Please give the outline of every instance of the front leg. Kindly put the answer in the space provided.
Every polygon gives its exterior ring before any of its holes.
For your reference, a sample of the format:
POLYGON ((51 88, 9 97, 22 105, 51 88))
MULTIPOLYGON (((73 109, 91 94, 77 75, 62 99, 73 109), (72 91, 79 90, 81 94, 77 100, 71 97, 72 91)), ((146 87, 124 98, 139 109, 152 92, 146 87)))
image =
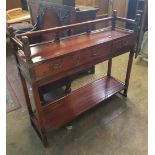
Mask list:
POLYGON ((90 74, 94 74, 95 72, 95 66, 92 66, 92 67, 88 69, 88 70, 90 74))
POLYGON ((65 91, 66 93, 70 93, 71 91, 71 78, 69 76, 66 80, 65 78, 65 84, 66 82, 65 87, 66 85, 65 91))
POLYGON ((133 60, 134 52, 135 51, 131 50, 129 56, 128 64, 127 69, 125 83, 125 89, 123 93, 124 96, 127 97, 127 94, 129 85, 129 81, 132 67, 133 60))

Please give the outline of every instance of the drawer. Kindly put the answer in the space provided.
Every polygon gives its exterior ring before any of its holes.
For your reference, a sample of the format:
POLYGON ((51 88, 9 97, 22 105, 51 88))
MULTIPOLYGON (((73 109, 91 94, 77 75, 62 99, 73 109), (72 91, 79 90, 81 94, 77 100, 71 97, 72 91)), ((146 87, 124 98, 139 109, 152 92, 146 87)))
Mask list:
POLYGON ((67 55, 60 58, 55 59, 45 63, 39 65, 34 67, 34 70, 36 78, 41 78, 51 75, 55 75, 57 74, 65 71, 79 66, 87 62, 88 62, 88 58, 89 58, 90 51, 86 51, 82 50, 83 51, 77 51, 76 53, 70 54, 67 55))
POLYGON ((36 78, 38 78, 45 77, 49 75, 53 75, 61 72, 70 68, 71 68, 72 64, 72 60, 71 57, 69 57, 65 56, 65 57, 58 58, 53 60, 39 65, 34 67, 34 70, 36 78))
POLYGON ((73 59, 73 61, 72 66, 75 67, 79 66, 86 63, 90 61, 90 50, 89 49, 85 49, 83 50, 78 52, 74 55, 72 59, 73 59))
POLYGON ((128 49, 132 46, 134 46, 135 41, 134 37, 123 37, 125 38, 121 38, 113 41, 113 47, 112 45, 113 51, 124 50, 130 50, 128 49))
POLYGON ((111 49, 110 43, 106 44, 98 45, 95 46, 90 48, 75 52, 76 53, 70 54, 69 54, 60 58, 55 59, 45 63, 41 64, 38 65, 34 67, 34 71, 35 73, 36 79, 38 79, 46 77, 50 75, 55 75, 62 72, 72 69, 89 62, 102 57, 110 53, 111 49))
POLYGON ((81 65, 87 63, 96 59, 98 59, 109 54, 110 54, 111 48, 111 44, 109 41, 109 43, 97 45, 93 47, 85 49, 81 51, 74 55, 73 60, 73 66, 76 67, 81 65))
POLYGON ((102 58, 101 57, 109 55, 111 51, 111 42, 108 43, 99 45, 98 45, 92 48, 91 48, 90 52, 90 56, 91 60, 98 58, 102 58))

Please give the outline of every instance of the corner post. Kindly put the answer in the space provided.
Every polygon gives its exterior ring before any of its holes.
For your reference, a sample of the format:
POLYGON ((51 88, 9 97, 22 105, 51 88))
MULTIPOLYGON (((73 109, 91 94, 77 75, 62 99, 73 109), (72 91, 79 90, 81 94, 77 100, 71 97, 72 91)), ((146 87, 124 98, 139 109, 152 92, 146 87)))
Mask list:
POLYGON ((127 94, 129 85, 129 81, 132 67, 133 60, 134 54, 134 50, 133 48, 130 52, 129 57, 127 69, 125 81, 125 88, 123 94, 126 98, 127 96, 127 94))
POLYGON ((117 10, 113 10, 112 17, 112 31, 114 31, 116 26, 117 14, 117 10))
POLYGON ((135 48, 135 54, 136 52, 135 57, 139 56, 138 55, 139 51, 140 50, 138 46, 138 40, 139 42, 138 38, 139 32, 139 27, 141 16, 140 14, 136 14, 135 21, 134 31, 136 39, 136 43, 137 41, 135 48))
POLYGON ((24 46, 23 49, 26 59, 27 62, 31 62, 31 53, 29 40, 27 36, 22 36, 21 38, 21 42, 22 41, 24 46))
POLYGON ((140 14, 136 14, 135 21, 134 32, 136 37, 138 37, 139 26, 141 15, 140 14))
MULTIPOLYGON (((112 31, 115 31, 116 24, 117 16, 117 10, 113 10, 112 17, 112 31)), ((108 65, 107 76, 109 76, 110 78, 111 74, 112 62, 112 58, 108 60, 108 65)))
POLYGON ((34 98, 36 109, 36 115, 38 122, 38 130, 36 130, 39 136, 45 147, 49 146, 48 145, 48 143, 46 133, 45 127, 44 125, 43 114, 41 102, 40 100, 39 89, 38 85, 35 83, 33 84, 32 85, 32 90, 34 98))

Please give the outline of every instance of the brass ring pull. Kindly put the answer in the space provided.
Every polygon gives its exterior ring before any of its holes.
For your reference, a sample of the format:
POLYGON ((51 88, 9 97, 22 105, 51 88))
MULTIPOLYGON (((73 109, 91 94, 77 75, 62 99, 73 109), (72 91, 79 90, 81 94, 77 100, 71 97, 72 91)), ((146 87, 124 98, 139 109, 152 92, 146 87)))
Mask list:
POLYGON ((53 64, 53 69, 57 70, 57 69, 61 68, 61 64, 57 63, 53 64))
POLYGON ((74 65, 77 66, 79 66, 81 63, 81 58, 80 53, 77 54, 73 56, 74 61, 74 65))
POLYGON ((57 70, 61 68, 62 67, 61 60, 56 60, 56 61, 50 64, 54 70, 57 70))
POLYGON ((97 56, 97 52, 95 51, 93 51, 92 54, 92 56, 97 56))
POLYGON ((123 43, 125 46, 128 45, 128 40, 124 40, 123 43))
POLYGON ((75 66, 79 66, 81 63, 82 62, 78 61, 75 63, 75 66))
POLYGON ((98 47, 96 47, 92 49, 92 56, 97 56, 98 54, 98 47))

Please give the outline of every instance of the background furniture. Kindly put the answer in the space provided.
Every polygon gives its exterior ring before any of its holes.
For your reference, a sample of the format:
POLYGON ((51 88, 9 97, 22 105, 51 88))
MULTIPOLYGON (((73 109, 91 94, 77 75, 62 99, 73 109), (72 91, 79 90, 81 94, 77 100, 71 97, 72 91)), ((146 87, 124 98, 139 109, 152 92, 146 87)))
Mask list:
POLYGON ((20 33, 32 30, 33 28, 32 24, 30 24, 31 20, 29 12, 21 10, 23 9, 21 8, 16 8, 6 11, 6 35, 9 36, 10 34, 9 35, 10 31, 9 33, 8 27, 12 27, 12 29, 11 34, 14 30, 15 33, 20 33))
POLYGON ((59 4, 70 6, 75 7, 75 0, 48 0, 48 1, 59 4))
POLYGON ((21 8, 21 0, 6 0, 6 11, 9 10, 16 8, 21 8))
POLYGON ((47 141, 46 132, 52 130, 59 128, 68 122, 72 120, 84 112, 100 103, 102 101, 117 93, 121 93, 123 90, 123 95, 127 96, 129 81, 134 53, 135 37, 134 32, 116 26, 116 20, 128 22, 135 24, 135 33, 137 30, 138 21, 117 17, 117 12, 113 11, 113 17, 82 23, 46 30, 42 30, 34 32, 16 35, 11 37, 11 40, 18 46, 16 54, 17 65, 21 78, 30 118, 32 125, 38 134, 45 146, 47 146, 47 141), (60 98, 42 105, 39 91, 41 87, 60 79, 72 75, 90 67, 105 60, 108 60, 108 65, 107 76, 104 77, 87 85, 69 93, 60 98), (124 83, 112 77, 111 73, 112 59, 115 57, 130 51, 128 64, 125 81, 124 83), (29 44, 29 39, 30 37, 52 32, 57 34, 56 37, 57 42, 44 42, 33 45, 33 46, 29 44), (80 27, 85 25, 87 28, 86 33, 79 35, 72 36, 62 39, 58 34, 64 30, 80 28, 80 27), (111 28, 104 29, 100 29, 100 31, 94 31, 92 34, 89 26, 95 23, 105 22, 110 20, 112 24, 111 28), (32 86, 32 90, 35 102, 35 111, 32 110, 31 104, 27 88, 27 81, 32 86))
MULTIPOLYGON (((148 34, 144 32, 147 32, 148 30, 148 0, 129 0, 128 10, 127 17, 133 19, 134 19, 137 13, 138 13, 142 16, 141 17, 138 33, 138 39, 136 51, 136 55, 137 57, 139 53, 140 53, 143 40, 144 36, 144 34, 148 34)), ((128 28, 132 28, 132 25, 131 24, 127 24, 126 27, 128 28)), ((146 53, 145 54, 146 56, 146 53)))
POLYGON ((100 9, 99 10, 97 13, 97 18, 101 18, 106 17, 108 16, 109 8, 109 0, 75 0, 75 3, 77 7, 80 6, 87 6, 92 7, 100 9))
POLYGON ((18 23, 23 22, 30 22, 30 16, 29 12, 21 10, 23 9, 21 8, 17 8, 13 9, 6 11, 6 15, 7 23, 10 24, 18 23))
POLYGON ((28 7, 28 2, 27 4, 28 0, 21 0, 21 5, 22 9, 28 11, 29 10, 28 7))
MULTIPOLYGON (((41 30, 49 28, 61 26, 66 25, 68 25, 76 22, 75 19, 76 21, 75 13, 75 9, 72 7, 64 5, 57 4, 49 2, 43 1, 39 3, 32 3, 32 1, 30 1, 29 6, 32 19, 32 23, 35 24, 36 24, 36 28, 37 30, 41 30)), ((53 34, 44 34, 40 36, 42 41, 48 41, 52 40, 55 35, 55 33, 53 37, 53 34)), ((60 35, 67 36, 68 34, 64 32, 62 32, 64 33, 60 35)))
MULTIPOLYGON (((74 22, 74 23, 78 22, 82 22, 84 21, 96 19, 96 15, 99 9, 94 7, 88 6, 83 6, 79 5, 81 6, 77 5, 78 6, 74 7, 70 4, 63 6, 67 8, 68 5, 68 9, 75 11, 73 12, 72 12, 75 19, 72 19, 75 20, 76 21, 72 21, 72 20, 71 18, 71 22, 74 22)), ((39 13, 39 5, 42 4, 46 5, 50 4, 54 5, 53 1, 54 3, 55 1, 55 5, 60 6, 61 6, 67 3, 64 3, 60 4, 60 1, 50 0, 29 0, 29 4, 30 12, 33 26, 37 21, 37 17, 39 13)))

